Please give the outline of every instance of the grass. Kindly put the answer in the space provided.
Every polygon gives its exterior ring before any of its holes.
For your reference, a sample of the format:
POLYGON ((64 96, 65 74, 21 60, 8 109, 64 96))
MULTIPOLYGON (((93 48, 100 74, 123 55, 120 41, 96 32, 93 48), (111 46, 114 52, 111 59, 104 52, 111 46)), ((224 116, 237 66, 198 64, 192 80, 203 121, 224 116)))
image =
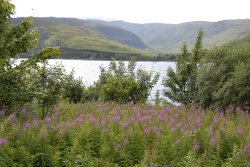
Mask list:
MULTIPOLYGON (((47 18, 34 18, 34 28, 37 28, 39 33, 39 47, 54 46, 61 46, 62 49, 65 48, 78 51, 81 50, 85 54, 87 54, 83 51, 94 51, 106 53, 112 53, 132 55, 152 56, 153 54, 151 52, 133 47, 133 43, 144 45, 142 41, 135 35, 125 30, 118 28, 109 26, 101 25, 99 29, 97 29, 98 23, 90 23, 86 21, 80 19, 68 18, 55 18, 49 17, 47 18), (105 32, 107 33, 100 31, 105 28, 111 31, 105 32), (113 31, 117 30, 116 35, 111 32, 113 31), (131 45, 126 45, 127 42, 131 45)), ((15 25, 25 18, 16 18, 12 20, 15 25)))
POLYGON ((36 109, 31 109, 24 107, 20 112, 15 112, 8 116, 4 116, 4 111, 0 111, 0 166, 105 166, 109 167, 116 166, 135 166, 139 167, 154 166, 222 166, 226 167, 237 166, 250 166, 250 115, 238 108, 235 112, 229 108, 225 113, 213 111, 204 111, 194 108, 186 109, 182 107, 168 106, 162 107, 143 104, 131 105, 133 104, 124 104, 91 102, 83 104, 70 104, 62 103, 50 114, 43 120, 40 119, 36 109))
MULTIPOLYGON (((250 20, 248 19, 228 20, 216 22, 205 22, 201 21, 195 22, 190 22, 178 24, 138 24, 122 22, 87 21, 79 19, 69 18, 34 18, 34 26, 40 28, 41 38, 43 42, 47 42, 48 39, 44 38, 44 33, 50 33, 50 37, 54 40, 48 40, 55 43, 60 42, 65 47, 70 47, 78 49, 78 50, 85 49, 96 51, 114 52, 121 53, 139 53, 143 55, 151 55, 153 54, 144 50, 133 48, 139 46, 146 49, 142 41, 144 41, 147 46, 157 52, 176 53, 180 52, 180 47, 184 41, 188 44, 188 49, 191 51, 193 45, 199 28, 202 28, 205 33, 204 40, 204 47, 208 49, 212 48, 215 46, 220 46, 241 38, 250 33, 250 20)), ((17 18, 13 20, 15 24, 23 18, 17 18)))
POLYGON ((149 52, 130 47, 126 45, 110 40, 102 36, 88 30, 84 28, 69 26, 71 25, 56 25, 54 26, 44 26, 40 28, 39 29, 41 36, 40 34, 42 41, 43 42, 48 46, 54 45, 58 45, 58 44, 62 47, 73 48, 71 49, 89 50, 98 51, 109 52, 118 53, 135 54, 139 54, 147 56, 151 55, 150 54, 149 52), (43 39, 43 34, 48 31, 50 35, 49 35, 48 39, 43 39))

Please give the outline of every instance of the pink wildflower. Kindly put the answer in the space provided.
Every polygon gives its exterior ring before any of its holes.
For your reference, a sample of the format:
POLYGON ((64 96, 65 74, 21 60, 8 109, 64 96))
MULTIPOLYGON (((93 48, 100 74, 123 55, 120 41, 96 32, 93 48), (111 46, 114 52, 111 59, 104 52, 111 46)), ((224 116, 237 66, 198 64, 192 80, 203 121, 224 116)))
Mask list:
POLYGON ((150 128, 148 127, 144 127, 144 132, 145 134, 149 134, 150 132, 150 128))
POLYGON ((7 139, 5 138, 0 138, 0 146, 2 146, 6 144, 7 143, 7 139))
POLYGON ((30 127, 30 122, 26 122, 23 127, 25 128, 23 129, 29 129, 30 127))
POLYGON ((0 117, 6 116, 5 115, 5 110, 1 109, 0 110, 0 117))
POLYGON ((36 126, 36 129, 39 125, 39 120, 36 118, 34 118, 32 122, 35 128, 36 126))
POLYGON ((11 122, 16 120, 16 113, 12 113, 8 118, 8 121, 12 121, 11 122))
POLYGON ((24 105, 21 110, 21 114, 24 115, 27 113, 27 109, 24 105))
POLYGON ((250 154, 250 147, 249 149, 247 145, 244 145, 243 150, 244 153, 246 154, 250 154))
POLYGON ((200 142, 199 144, 198 140, 195 139, 193 142, 193 146, 194 150, 198 151, 200 148, 200 142))
POLYGON ((217 138, 213 137, 212 137, 210 141, 210 145, 213 146, 217 145, 218 141, 217 138))
POLYGON ((219 122, 219 118, 215 117, 213 121, 215 123, 213 124, 218 124, 219 122))
POLYGON ((60 113, 59 114, 59 110, 58 107, 54 107, 54 114, 56 118, 58 117, 60 113))
POLYGON ((175 143, 176 145, 180 145, 181 144, 181 140, 179 139, 177 139, 175 143))
POLYGON ((46 124, 47 124, 51 123, 51 117, 50 116, 46 116, 45 120, 46 124))

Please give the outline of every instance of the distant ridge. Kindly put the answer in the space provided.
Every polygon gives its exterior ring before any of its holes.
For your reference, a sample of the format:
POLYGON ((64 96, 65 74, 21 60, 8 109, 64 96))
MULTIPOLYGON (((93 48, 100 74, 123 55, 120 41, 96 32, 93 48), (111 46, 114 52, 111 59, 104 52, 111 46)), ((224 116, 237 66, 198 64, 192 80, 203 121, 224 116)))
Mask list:
POLYGON ((152 23, 142 24, 130 23, 122 21, 118 21, 106 22, 110 25, 120 27, 127 30, 132 32, 142 39, 146 45, 158 51, 165 52, 178 52, 180 47, 181 43, 185 41, 190 47, 194 43, 197 32, 199 28, 202 28, 205 33, 204 42, 205 47, 210 48, 214 46, 218 46, 223 44, 240 38, 250 33, 250 19, 240 19, 236 20, 225 20, 216 22, 198 21, 184 23, 178 24, 172 24, 152 23))
MULTIPOLYGON (((147 48, 147 47, 138 36, 130 32, 121 28, 112 26, 104 25, 84 20, 72 18, 54 18, 56 17, 37 18, 35 16, 33 26, 38 28, 39 32, 40 39, 39 44, 40 47, 49 46, 60 46, 62 55, 66 57, 70 55, 70 58, 98 59, 109 59, 112 57, 116 57, 128 59, 128 57, 132 56, 139 57, 146 57, 152 55, 149 51, 141 50, 147 48)), ((19 22, 25 18, 14 18, 13 21, 14 24, 19 22)))
MULTIPOLYGON (((188 45, 190 50, 194 42, 199 28, 202 28, 205 33, 204 40, 204 46, 207 48, 211 48, 215 46, 219 46, 242 38, 250 33, 250 19, 226 20, 216 22, 198 21, 176 24, 151 23, 143 24, 131 23, 118 20, 116 21, 90 20, 92 19, 85 20, 73 18, 62 18, 48 17, 46 18, 34 18, 34 26, 39 28, 41 38, 40 45, 46 45, 48 46, 59 45, 67 50, 76 50, 80 55, 85 49, 89 55, 89 51, 93 52, 95 51, 99 53, 103 52, 106 55, 112 53, 117 53, 127 55, 136 55, 145 56, 156 55, 161 52, 166 53, 176 53, 180 51, 181 44, 185 41, 188 45)), ((16 18, 12 20, 15 23, 24 18, 16 18)))

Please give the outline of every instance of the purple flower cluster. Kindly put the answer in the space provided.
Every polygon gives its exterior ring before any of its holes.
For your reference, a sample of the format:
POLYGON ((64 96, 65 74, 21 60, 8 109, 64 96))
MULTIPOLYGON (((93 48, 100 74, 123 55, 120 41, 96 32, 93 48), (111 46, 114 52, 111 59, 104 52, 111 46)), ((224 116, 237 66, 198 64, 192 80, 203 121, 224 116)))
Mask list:
MULTIPOLYGON (((146 138, 153 136, 157 140, 162 140, 165 136, 170 137, 165 140, 171 140, 173 147, 181 147, 188 143, 193 150, 199 152, 204 148, 203 143, 209 143, 214 148, 220 145, 223 141, 224 136, 233 134, 237 137, 242 136, 247 133, 250 126, 248 123, 243 124, 239 123, 235 124, 227 113, 210 113, 208 114, 201 110, 195 109, 189 112, 187 112, 180 107, 166 107, 159 109, 155 109, 149 106, 131 105, 120 105, 109 103, 101 104, 97 103, 84 108, 79 108, 75 109, 76 112, 59 111, 58 107, 54 108, 53 112, 47 115, 44 120, 39 120, 37 116, 30 117, 27 113, 27 108, 23 107, 20 113, 22 119, 16 118, 16 113, 12 113, 7 119, 6 123, 13 125, 17 128, 22 128, 24 133, 33 131, 37 132, 40 139, 45 139, 48 133, 55 133, 61 136, 63 136, 74 129, 81 130, 85 128, 98 128, 102 131, 104 135, 116 135, 116 133, 121 133, 122 140, 128 138, 135 131, 146 138), (206 134, 200 138, 201 134, 206 134), (231 127, 230 131, 226 128, 231 127), (21 124, 17 124, 20 120, 21 124), (248 125, 247 128, 243 125, 248 125), (186 140, 187 137, 190 140, 186 140)), ((119 141, 117 147, 121 148, 127 144, 129 140, 119 141)), ((246 119, 250 119, 250 117, 245 118, 245 113, 240 110, 237 114, 246 119)), ((243 149, 245 153, 249 154, 250 150, 246 144, 243 149)), ((5 145, 8 139, 0 139, 0 145, 5 145)), ((0 109, 0 115, 4 115, 4 111, 0 109)))
POLYGON ((39 122, 38 118, 34 118, 32 122, 34 127, 38 128, 37 127, 39 126, 39 122))
POLYGON ((20 113, 23 115, 27 114, 27 110, 26 106, 23 106, 20 113))
POLYGON ((8 121, 12 122, 16 120, 16 113, 15 112, 13 113, 8 117, 8 121))
POLYGON ((5 115, 5 110, 4 109, 0 109, 0 117, 4 117, 5 115))
POLYGON ((0 146, 2 146, 6 144, 7 143, 7 139, 5 138, 0 138, 0 146))
POLYGON ((195 151, 199 151, 201 146, 200 145, 199 141, 196 139, 193 141, 193 147, 195 151))
POLYGON ((214 147, 215 146, 217 145, 218 141, 219 140, 215 137, 212 137, 210 141, 210 145, 214 147))

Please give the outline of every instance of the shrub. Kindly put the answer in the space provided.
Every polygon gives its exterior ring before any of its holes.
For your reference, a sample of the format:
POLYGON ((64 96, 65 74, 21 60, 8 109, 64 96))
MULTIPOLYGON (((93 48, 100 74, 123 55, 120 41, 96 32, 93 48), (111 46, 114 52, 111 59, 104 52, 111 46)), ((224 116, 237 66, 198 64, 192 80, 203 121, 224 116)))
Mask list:
POLYGON ((63 93, 65 76, 65 72, 62 66, 57 64, 53 66, 47 67, 47 66, 44 62, 43 66, 40 67, 36 70, 32 71, 31 75, 29 76, 30 78, 30 89, 33 90, 33 97, 38 100, 37 101, 39 106, 42 110, 42 119, 46 116, 48 112, 52 110, 53 106, 57 104, 61 99, 63 93))
POLYGON ((30 72, 30 70, 36 68, 38 63, 42 62, 51 57, 59 54, 59 48, 47 48, 42 50, 41 52, 34 55, 29 59, 23 61, 16 66, 16 61, 20 54, 24 53, 28 51, 33 48, 37 42, 37 32, 31 29, 32 25, 31 19, 26 19, 14 26, 11 22, 11 17, 14 13, 15 6, 7 0, 1 0, 0 11, 0 91, 0 108, 4 108, 10 111, 14 108, 20 107, 26 102, 30 100, 30 94, 32 94, 28 86, 30 81, 26 79, 26 74, 30 72))
POLYGON ((136 61, 132 58, 128 63, 127 69, 125 66, 125 63, 121 61, 117 63, 115 61, 111 61, 108 69, 107 70, 100 66, 101 72, 98 80, 95 84, 95 88, 101 91, 100 92, 99 96, 101 100, 108 101, 114 101, 123 103, 132 102, 136 103, 141 102, 145 102, 150 94, 150 92, 153 87, 157 82, 159 78, 159 73, 154 74, 152 71, 148 72, 142 69, 135 70, 136 65, 136 61))
POLYGON ((70 103, 78 103, 82 100, 83 96, 83 95, 85 88, 82 81, 82 78, 75 79, 74 76, 74 71, 71 71, 71 73, 65 77, 64 86, 63 98, 69 100, 70 103))

